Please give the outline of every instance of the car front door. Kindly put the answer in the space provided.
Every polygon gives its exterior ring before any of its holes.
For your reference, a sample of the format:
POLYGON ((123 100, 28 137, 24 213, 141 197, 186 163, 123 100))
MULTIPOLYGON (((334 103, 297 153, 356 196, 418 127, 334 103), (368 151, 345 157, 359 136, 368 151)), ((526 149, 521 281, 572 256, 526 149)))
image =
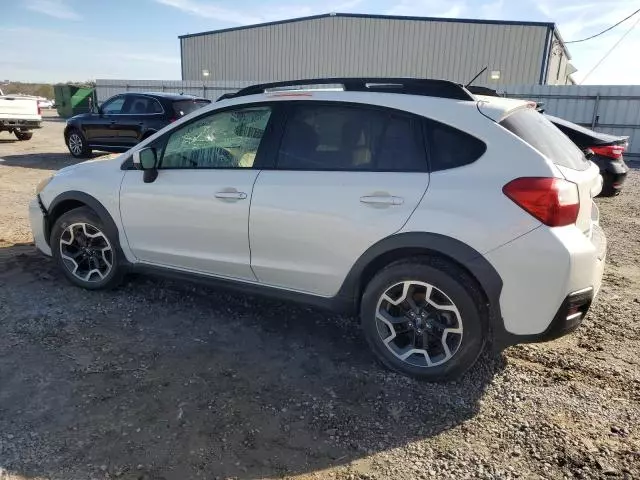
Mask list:
POLYGON ((159 163, 158 176, 152 183, 143 183, 143 172, 132 170, 126 172, 120 191, 120 210, 126 238, 132 251, 140 262, 193 272, 246 280, 256 280, 250 266, 250 253, 248 235, 249 209, 253 186, 260 171, 258 167, 264 149, 260 148, 273 111, 270 106, 262 104, 255 106, 245 106, 207 113, 173 129, 154 142, 159 163))
POLYGON ((426 191, 429 181, 428 165, 419 119, 396 111, 324 102, 294 101, 289 105, 275 168, 262 171, 255 184, 251 205, 250 221, 251 265, 259 281, 266 284, 328 297, 336 294, 348 272, 355 262, 370 246, 401 229, 426 191))
POLYGON ((99 110, 99 113, 92 115, 90 119, 83 123, 83 128, 85 136, 90 145, 95 146, 112 146, 116 141, 116 131, 114 127, 117 118, 123 110, 126 98, 125 95, 117 95, 105 101, 99 110))

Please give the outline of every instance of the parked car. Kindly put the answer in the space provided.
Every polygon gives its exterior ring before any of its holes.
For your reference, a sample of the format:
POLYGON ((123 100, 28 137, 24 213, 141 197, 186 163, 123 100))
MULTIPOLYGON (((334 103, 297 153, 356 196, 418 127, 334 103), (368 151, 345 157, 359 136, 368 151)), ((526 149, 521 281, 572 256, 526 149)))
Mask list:
POLYGON ((42 109, 48 109, 53 107, 53 101, 50 100, 45 98, 39 98, 38 101, 38 106, 42 109))
POLYGON ((4 95, 0 97, 0 132, 5 131, 16 136, 19 141, 26 141, 32 139, 34 129, 41 128, 41 110, 35 97, 16 95, 4 95))
POLYGON ((629 170, 623 159, 623 153, 628 146, 628 136, 616 136, 594 131, 561 118, 545 114, 550 120, 582 150, 586 153, 588 158, 599 167, 603 178, 603 185, 601 196, 613 196, 620 193, 629 170))
POLYGON ((77 115, 68 120, 64 133, 65 141, 71 154, 76 158, 88 157, 94 149, 112 152, 124 152, 176 120, 210 103, 208 99, 185 95, 165 93, 124 93, 109 98, 94 112, 77 115))
POLYGON ((126 272, 153 272, 234 287, 245 293, 261 293, 359 315, 363 331, 376 357, 392 370, 428 380, 451 379, 471 368, 488 341, 498 348, 518 343, 551 340, 578 328, 601 284, 607 245, 592 198, 601 190, 599 169, 529 101, 474 96, 460 85, 440 80, 382 79, 315 79, 252 86, 187 116, 117 158, 68 166, 40 184, 29 211, 36 247, 53 258, 72 284, 91 290, 115 287, 126 272), (309 86, 344 84, 344 92, 303 88, 309 86))

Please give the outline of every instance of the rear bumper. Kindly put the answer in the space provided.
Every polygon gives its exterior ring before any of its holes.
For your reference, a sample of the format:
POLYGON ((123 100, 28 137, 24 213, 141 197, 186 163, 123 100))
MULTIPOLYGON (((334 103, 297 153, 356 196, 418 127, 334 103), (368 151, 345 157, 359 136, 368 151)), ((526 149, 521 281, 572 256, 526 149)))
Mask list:
POLYGON ((554 339, 571 332, 579 326, 601 286, 606 254, 606 239, 604 233, 596 222, 587 236, 574 226, 555 228, 541 227, 487 254, 487 258, 503 280, 503 287, 499 301, 502 320, 493 322, 493 335, 496 346, 501 348, 520 343, 542 342, 554 339))
POLYGON ((51 249, 46 240, 45 234, 46 230, 46 221, 47 223, 46 212, 38 196, 29 203, 29 213, 30 223, 35 244, 38 249, 48 256, 52 255, 51 249))
POLYGON ((15 129, 15 128, 27 130, 32 129, 36 129, 41 128, 41 120, 12 119, 0 119, 0 129, 8 130, 9 129, 15 129))

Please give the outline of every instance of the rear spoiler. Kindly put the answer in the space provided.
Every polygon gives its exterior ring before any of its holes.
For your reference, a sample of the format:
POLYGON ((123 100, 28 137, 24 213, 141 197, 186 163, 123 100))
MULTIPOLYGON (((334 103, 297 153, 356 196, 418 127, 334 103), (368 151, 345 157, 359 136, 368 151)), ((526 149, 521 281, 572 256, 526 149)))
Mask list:
MULTIPOLYGON (((473 94, 498 97, 503 97, 504 95, 499 94, 497 91, 488 87, 480 86, 468 86, 467 89, 473 94)), ((541 113, 544 113, 544 102, 536 102, 536 110, 541 113)))

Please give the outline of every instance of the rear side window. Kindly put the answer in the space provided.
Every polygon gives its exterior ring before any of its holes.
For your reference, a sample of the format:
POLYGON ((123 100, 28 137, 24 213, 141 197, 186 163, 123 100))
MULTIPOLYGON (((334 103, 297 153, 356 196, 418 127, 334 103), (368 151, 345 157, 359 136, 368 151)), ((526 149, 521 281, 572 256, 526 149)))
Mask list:
POLYGON ((425 132, 429 149, 429 156, 431 172, 460 167, 474 162, 484 154, 486 150, 486 146, 484 142, 468 134, 457 129, 441 123, 430 120, 425 120, 425 132))
POLYGON ((547 157, 557 165, 576 170, 586 170, 589 166, 589 162, 585 157, 583 153, 571 140, 540 113, 532 109, 519 109, 500 122, 502 126, 516 135, 547 157))
POLYGON ((416 121, 411 117, 381 110, 342 105, 324 105, 294 105, 287 121, 278 158, 277 168, 287 170, 381 171, 427 171, 426 152, 420 141, 416 121))
POLYGON ((208 105, 211 101, 203 100, 181 100, 173 102, 174 112, 176 116, 181 117, 189 114, 198 109, 208 105))

